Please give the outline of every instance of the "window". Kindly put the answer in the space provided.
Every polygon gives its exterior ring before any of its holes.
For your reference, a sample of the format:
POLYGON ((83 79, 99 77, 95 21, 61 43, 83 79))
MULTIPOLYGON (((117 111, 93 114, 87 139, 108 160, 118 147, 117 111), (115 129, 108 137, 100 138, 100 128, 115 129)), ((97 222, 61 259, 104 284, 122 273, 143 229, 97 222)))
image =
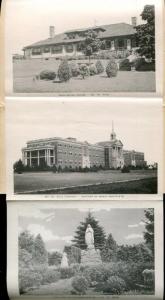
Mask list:
POLYGON ((110 49, 111 47, 111 41, 110 40, 106 40, 105 47, 106 49, 110 49))
POLYGON ((50 52, 50 48, 48 47, 44 47, 43 53, 44 52, 45 53, 49 53, 50 52))
POLYGON ((70 53, 73 52, 73 45, 71 44, 67 45, 65 47, 66 52, 70 53))
POLYGON ((58 46, 53 46, 51 50, 51 52, 57 54, 58 53, 62 53, 62 48, 63 50, 62 45, 56 45, 58 46))
POLYGON ((33 48, 32 51, 32 55, 40 55, 41 53, 41 48, 33 48))

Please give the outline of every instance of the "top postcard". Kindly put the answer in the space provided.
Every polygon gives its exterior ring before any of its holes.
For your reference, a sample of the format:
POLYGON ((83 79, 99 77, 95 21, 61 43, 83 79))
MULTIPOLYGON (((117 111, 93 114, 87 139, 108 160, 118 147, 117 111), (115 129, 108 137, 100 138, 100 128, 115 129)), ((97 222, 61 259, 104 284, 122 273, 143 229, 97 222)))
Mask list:
POLYGON ((162 91, 163 23, 163 17, 162 0, 110 0, 106 1, 98 0, 85 1, 81 0, 44 0, 40 1, 36 0, 7 0, 5 6, 5 21, 6 87, 6 96, 30 95, 59 96, 128 96, 137 95, 141 96, 162 95, 162 91))

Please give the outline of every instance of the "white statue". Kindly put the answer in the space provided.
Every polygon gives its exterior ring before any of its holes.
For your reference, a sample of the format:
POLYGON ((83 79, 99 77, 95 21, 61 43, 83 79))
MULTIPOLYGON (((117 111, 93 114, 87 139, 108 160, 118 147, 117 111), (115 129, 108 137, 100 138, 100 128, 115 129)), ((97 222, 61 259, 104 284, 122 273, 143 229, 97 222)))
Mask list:
POLYGON ((88 249, 93 249, 94 247, 94 232, 90 224, 89 223, 86 229, 85 236, 85 242, 87 246, 88 249))
POLYGON ((68 266, 68 260, 66 252, 63 252, 61 263, 61 268, 68 268, 69 264, 68 266))

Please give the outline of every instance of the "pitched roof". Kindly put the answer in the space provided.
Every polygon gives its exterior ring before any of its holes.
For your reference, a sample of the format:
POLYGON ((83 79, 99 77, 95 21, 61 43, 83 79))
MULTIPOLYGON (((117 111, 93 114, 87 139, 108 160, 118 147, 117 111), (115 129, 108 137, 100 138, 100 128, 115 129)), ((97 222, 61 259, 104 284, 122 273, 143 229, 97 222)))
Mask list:
POLYGON ((135 34, 136 30, 135 29, 132 25, 125 23, 116 23, 118 24, 113 24, 98 26, 86 28, 84 29, 82 28, 64 32, 65 33, 58 34, 53 37, 55 38, 48 38, 32 44, 24 47, 24 49, 33 47, 51 45, 60 44, 64 44, 82 41, 85 39, 82 37, 73 39, 69 39, 67 34, 73 32, 79 32, 100 28, 98 29, 103 29, 102 32, 99 33, 98 37, 101 38, 115 37, 120 36, 124 36, 131 35, 135 34))

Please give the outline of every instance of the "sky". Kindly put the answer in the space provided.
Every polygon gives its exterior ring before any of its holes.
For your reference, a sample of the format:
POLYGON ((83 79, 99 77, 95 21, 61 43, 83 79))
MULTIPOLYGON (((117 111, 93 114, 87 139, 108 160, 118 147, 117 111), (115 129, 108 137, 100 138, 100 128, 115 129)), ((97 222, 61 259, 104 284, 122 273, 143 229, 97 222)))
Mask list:
POLYGON ((107 101, 102 98, 101 101, 94 100, 56 101, 45 100, 41 101, 37 100, 17 100, 7 102, 6 108, 6 119, 7 155, 8 159, 12 163, 21 158, 21 149, 26 146, 27 141, 35 139, 55 137, 63 137, 61 138, 73 137, 80 141, 87 141, 92 144, 102 141, 109 140, 112 127, 112 120, 114 123, 114 128, 118 139, 122 141, 125 150, 133 150, 145 152, 145 159, 149 163, 157 162, 161 161, 160 149, 162 149, 161 142, 162 129, 161 116, 161 106, 157 99, 153 100, 137 99, 132 100, 120 99, 115 98, 107 101))
MULTIPOLYGON (((63 252, 64 246, 67 245, 71 245, 71 241, 73 238, 76 229, 80 222, 85 220, 89 210, 88 208, 83 208, 75 209, 69 208, 65 209, 57 208, 38 209, 37 207, 33 207, 29 208, 25 207, 27 208, 19 212, 19 232, 22 232, 24 230, 28 230, 35 236, 40 233, 46 245, 47 251, 58 251, 63 252)), ((97 208, 93 209, 90 209, 90 211, 95 218, 99 221, 99 225, 103 227, 107 236, 110 232, 114 238, 119 245, 124 244, 131 245, 140 243, 144 241, 143 237, 143 233, 145 229, 145 222, 144 209, 136 208, 127 208, 123 209, 117 208, 116 209, 108 208, 104 209, 97 208)))
POLYGON ((159 0, 129 0, 125 1, 121 0, 78 0, 5 0, 5 23, 7 50, 12 54, 17 53, 21 53, 22 48, 30 44, 49 37, 49 26, 51 25, 55 26, 55 30, 56 34, 72 29, 86 27, 96 25, 100 25, 111 24, 121 22, 131 23, 131 17, 136 16, 139 25, 142 21, 140 15, 145 4, 153 4, 159 0))

